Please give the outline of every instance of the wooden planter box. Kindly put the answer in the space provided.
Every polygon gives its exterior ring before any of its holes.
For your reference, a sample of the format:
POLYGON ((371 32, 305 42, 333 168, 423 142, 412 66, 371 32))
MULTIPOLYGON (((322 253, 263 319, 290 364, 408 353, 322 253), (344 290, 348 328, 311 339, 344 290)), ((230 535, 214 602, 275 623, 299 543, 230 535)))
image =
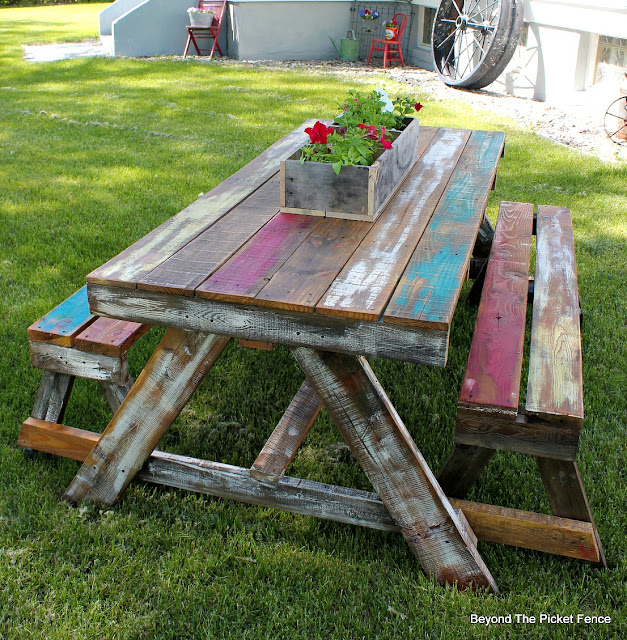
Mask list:
POLYGON ((406 118, 407 126, 392 142, 393 148, 384 151, 371 166, 343 166, 339 174, 335 174, 331 164, 315 162, 300 163, 300 150, 281 162, 280 169, 280 185, 281 190, 280 207, 282 212, 368 221, 373 222, 381 212, 417 160, 417 149, 419 122, 417 118, 406 118))

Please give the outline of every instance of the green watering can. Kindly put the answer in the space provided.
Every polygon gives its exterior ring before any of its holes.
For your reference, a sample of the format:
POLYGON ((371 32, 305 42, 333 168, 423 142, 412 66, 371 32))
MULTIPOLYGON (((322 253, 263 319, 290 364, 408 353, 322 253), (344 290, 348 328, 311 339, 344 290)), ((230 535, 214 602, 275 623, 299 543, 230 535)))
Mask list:
POLYGON ((332 43, 339 55, 341 60, 348 61, 357 61, 359 56, 360 41, 355 38, 354 30, 348 30, 346 38, 341 39, 339 48, 334 40, 329 36, 332 43))

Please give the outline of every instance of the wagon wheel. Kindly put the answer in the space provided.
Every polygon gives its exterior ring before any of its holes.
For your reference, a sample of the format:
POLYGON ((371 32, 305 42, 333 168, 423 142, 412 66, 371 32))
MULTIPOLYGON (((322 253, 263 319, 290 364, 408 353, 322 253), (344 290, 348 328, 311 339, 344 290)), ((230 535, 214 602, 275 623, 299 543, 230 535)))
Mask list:
POLYGON ((609 138, 614 142, 621 144, 627 144, 627 96, 622 96, 611 103, 606 111, 604 119, 604 128, 609 138))
POLYGON ((441 0, 434 22, 432 38, 432 53, 435 69, 447 85, 459 88, 479 89, 491 83, 502 73, 512 56, 519 40, 524 10, 524 0, 441 0))

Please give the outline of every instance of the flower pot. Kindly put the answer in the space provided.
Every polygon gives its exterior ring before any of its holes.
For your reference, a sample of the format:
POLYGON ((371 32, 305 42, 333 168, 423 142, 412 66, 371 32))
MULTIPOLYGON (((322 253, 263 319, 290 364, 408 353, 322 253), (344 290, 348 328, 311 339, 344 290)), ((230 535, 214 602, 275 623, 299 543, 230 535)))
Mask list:
POLYGON ((406 128, 400 132, 393 132, 392 148, 383 151, 371 166, 342 166, 340 173, 336 175, 331 164, 318 162, 300 162, 300 150, 281 162, 280 169, 280 208, 282 212, 374 222, 417 160, 417 150, 419 123, 418 118, 405 118, 406 128))
POLYGON ((388 40, 395 40, 397 35, 398 29, 398 27, 386 27, 385 30, 385 39, 388 40))
POLYGON ((190 22, 190 26, 197 27, 207 28, 211 26, 213 21, 214 15, 212 12, 202 13, 199 12, 189 13, 190 22))

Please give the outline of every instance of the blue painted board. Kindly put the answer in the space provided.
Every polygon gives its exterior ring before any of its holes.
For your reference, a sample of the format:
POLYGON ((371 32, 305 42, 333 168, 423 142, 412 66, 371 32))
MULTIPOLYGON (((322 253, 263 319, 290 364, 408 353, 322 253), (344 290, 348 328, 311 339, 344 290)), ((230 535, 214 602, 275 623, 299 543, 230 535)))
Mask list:
POLYGON ((28 328, 28 337, 32 340, 66 346, 72 346, 76 335, 94 321, 95 317, 89 311, 86 285, 63 302, 28 328))
POLYGON ((463 285, 466 279, 468 263, 473 249, 478 229, 484 214, 488 198, 496 173, 496 168, 503 149, 504 135, 498 132, 474 131, 426 230, 411 258, 392 296, 384 314, 384 322, 410 324, 448 330, 463 285))

